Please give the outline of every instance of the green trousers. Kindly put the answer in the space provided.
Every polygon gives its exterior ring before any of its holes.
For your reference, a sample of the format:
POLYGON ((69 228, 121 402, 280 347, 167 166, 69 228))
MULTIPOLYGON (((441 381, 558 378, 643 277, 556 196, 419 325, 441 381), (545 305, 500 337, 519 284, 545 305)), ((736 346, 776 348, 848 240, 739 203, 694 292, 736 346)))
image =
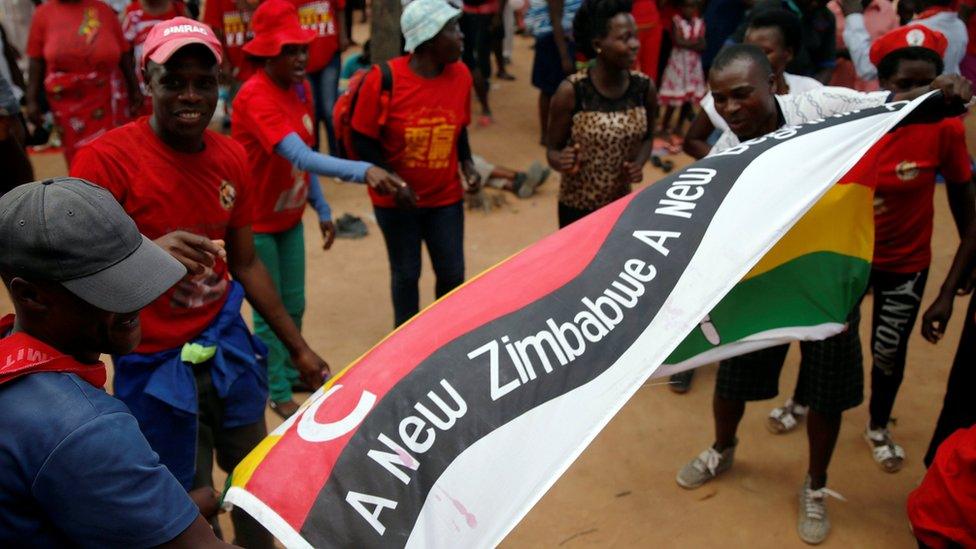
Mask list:
MULTIPOLYGON (((277 233, 255 233, 254 242, 257 254, 266 267, 288 313, 300 330, 305 307, 305 255, 303 225, 300 223, 293 228, 277 233)), ((255 333, 269 349, 268 360, 268 377, 270 398, 274 402, 286 402, 292 399, 292 386, 300 377, 290 358, 290 354, 265 321, 258 313, 254 312, 253 316, 255 333)))

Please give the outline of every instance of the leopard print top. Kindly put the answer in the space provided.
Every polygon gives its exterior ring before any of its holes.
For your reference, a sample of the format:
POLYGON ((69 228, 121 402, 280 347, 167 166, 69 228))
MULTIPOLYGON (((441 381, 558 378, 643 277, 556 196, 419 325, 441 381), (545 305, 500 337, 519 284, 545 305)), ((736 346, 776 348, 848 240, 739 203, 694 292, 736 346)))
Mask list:
POLYGON ((597 91, 587 71, 582 71, 568 77, 575 91, 575 106, 573 111, 570 144, 578 143, 581 147, 581 168, 576 174, 563 174, 558 201, 570 207, 585 210, 595 210, 629 193, 632 187, 621 174, 623 162, 634 155, 641 142, 651 136, 647 116, 646 98, 650 84, 649 77, 632 70, 628 88, 620 98, 610 99, 603 96, 597 91))

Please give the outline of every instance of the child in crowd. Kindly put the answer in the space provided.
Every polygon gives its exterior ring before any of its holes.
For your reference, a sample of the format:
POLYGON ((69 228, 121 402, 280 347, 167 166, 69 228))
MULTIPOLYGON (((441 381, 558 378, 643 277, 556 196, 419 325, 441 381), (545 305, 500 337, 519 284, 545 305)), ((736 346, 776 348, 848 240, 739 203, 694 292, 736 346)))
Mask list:
POLYGON ((681 134, 684 121, 692 119, 692 105, 697 105, 706 92, 704 75, 701 60, 701 53, 705 48, 705 29, 704 22, 698 14, 698 0, 682 0, 679 13, 672 18, 672 34, 673 46, 658 94, 661 103, 666 106, 661 125, 661 133, 663 137, 671 139, 681 134), (681 109, 673 126, 669 126, 676 107, 681 109))

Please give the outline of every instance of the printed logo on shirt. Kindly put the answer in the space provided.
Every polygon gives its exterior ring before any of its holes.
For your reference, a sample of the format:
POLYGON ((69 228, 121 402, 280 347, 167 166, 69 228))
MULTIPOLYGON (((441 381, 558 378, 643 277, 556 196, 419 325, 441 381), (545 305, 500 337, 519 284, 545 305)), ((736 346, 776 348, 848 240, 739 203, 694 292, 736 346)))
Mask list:
POLYGON ((903 161, 896 166, 896 176, 902 181, 909 181, 915 179, 919 173, 919 169, 917 163, 912 161, 903 161))
POLYGON ((336 34, 335 25, 329 2, 316 2, 302 6, 298 10, 299 18, 302 28, 316 31, 319 36, 330 36, 336 34))
POLYGON ((405 143, 404 164, 410 168, 443 169, 449 167, 457 129, 457 125, 450 114, 440 109, 424 109, 416 116, 407 122, 405 130, 405 143))
POLYGON ((307 186, 304 172, 293 168, 292 172, 293 184, 289 189, 280 194, 274 208, 274 212, 279 212, 304 207, 307 200, 307 186))
POLYGON ((198 308, 213 302, 222 297, 227 290, 228 282, 226 278, 209 269, 204 274, 181 280, 174 288, 170 303, 173 308, 198 308))
POLYGON ((236 200, 236 190, 232 183, 226 180, 222 180, 219 190, 219 195, 221 206, 228 211, 232 209, 236 200))
POLYGON ((101 25, 98 16, 97 8, 91 7, 85 10, 82 22, 78 30, 78 35, 84 37, 86 44, 91 45, 101 25))
POLYGON ((306 113, 302 119, 303 124, 306 130, 310 135, 314 133, 314 128, 312 118, 306 113))
POLYGON ((226 12, 223 17, 223 23, 226 45, 229 47, 239 47, 252 38, 253 36, 249 29, 249 25, 250 13, 246 15, 240 11, 226 12))

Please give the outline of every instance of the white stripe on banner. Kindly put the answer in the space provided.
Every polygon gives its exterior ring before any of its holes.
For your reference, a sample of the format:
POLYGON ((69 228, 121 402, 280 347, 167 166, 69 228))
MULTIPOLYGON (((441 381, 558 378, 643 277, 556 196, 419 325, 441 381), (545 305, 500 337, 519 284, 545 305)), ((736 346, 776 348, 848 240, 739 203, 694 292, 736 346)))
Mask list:
POLYGON ((911 110, 911 106, 894 113, 855 120, 784 141, 758 156, 741 174, 717 212, 688 267, 659 312, 631 347, 604 373, 588 383, 539 406, 491 432, 461 453, 440 477, 429 494, 407 543, 407 547, 490 547, 498 544, 518 523, 697 324, 838 179, 853 167, 868 149, 911 110))

